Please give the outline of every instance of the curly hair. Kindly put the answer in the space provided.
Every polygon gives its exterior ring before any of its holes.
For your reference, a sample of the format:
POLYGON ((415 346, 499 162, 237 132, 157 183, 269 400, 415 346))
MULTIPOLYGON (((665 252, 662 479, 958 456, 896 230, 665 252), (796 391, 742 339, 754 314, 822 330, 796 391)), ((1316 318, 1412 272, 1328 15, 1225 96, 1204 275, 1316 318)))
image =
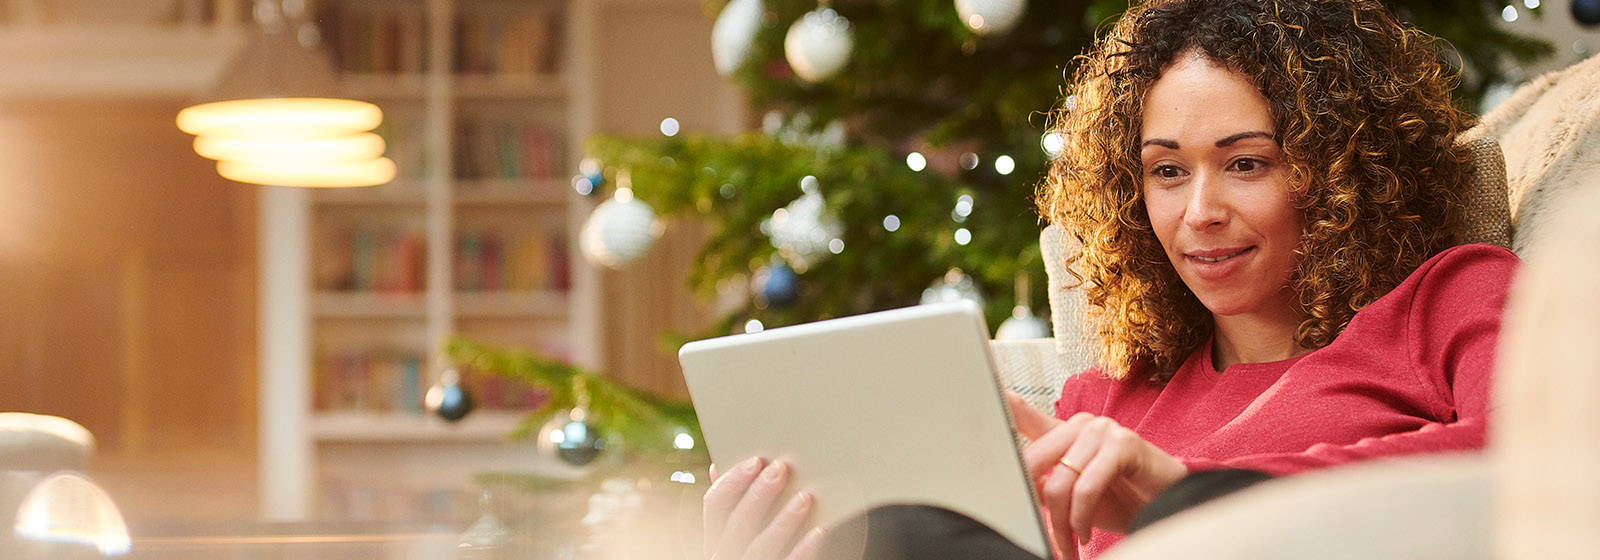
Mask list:
POLYGON ((1429 257, 1462 241, 1463 211, 1457 195, 1470 154, 1454 140, 1472 119, 1454 106, 1450 94, 1459 76, 1439 58, 1444 42, 1397 20, 1375 0, 1156 0, 1132 8, 1078 62, 1067 104, 1052 116, 1053 130, 1067 141, 1037 196, 1042 214, 1081 240, 1081 249, 1067 260, 1090 304, 1090 326, 1100 339, 1102 371, 1120 380, 1143 361, 1151 366, 1151 382, 1164 383, 1190 353, 1213 334, 1212 316, 1179 277, 1154 233, 1143 200, 1139 149, 1144 97, 1165 67, 1190 50, 1254 83, 1266 97, 1285 159, 1291 198, 1305 221, 1290 282, 1302 320, 1294 336, 1299 346, 1315 349, 1331 343, 1361 309, 1394 288, 1429 257))

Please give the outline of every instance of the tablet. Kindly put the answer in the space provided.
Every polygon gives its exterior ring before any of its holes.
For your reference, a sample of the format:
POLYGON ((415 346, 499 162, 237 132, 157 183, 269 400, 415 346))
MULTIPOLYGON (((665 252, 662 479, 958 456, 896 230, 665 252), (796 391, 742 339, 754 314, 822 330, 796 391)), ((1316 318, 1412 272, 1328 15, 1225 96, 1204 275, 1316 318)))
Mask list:
POLYGON ((753 456, 784 460, 791 468, 791 482, 779 504, 803 489, 816 496, 810 526, 830 526, 881 504, 927 504, 958 511, 984 523, 1029 552, 1044 558, 1051 556, 1036 497, 1023 464, 989 346, 988 332, 978 306, 968 300, 906 308, 693 342, 681 347, 680 361, 710 455, 716 464, 730 466, 753 456))

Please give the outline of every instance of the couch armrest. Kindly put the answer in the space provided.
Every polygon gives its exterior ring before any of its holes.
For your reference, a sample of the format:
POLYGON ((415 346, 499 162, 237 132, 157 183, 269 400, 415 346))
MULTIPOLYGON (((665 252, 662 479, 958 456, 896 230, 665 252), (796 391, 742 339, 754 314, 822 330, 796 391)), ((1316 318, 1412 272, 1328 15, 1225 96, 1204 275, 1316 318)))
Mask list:
POLYGON ((1055 340, 1051 338, 1021 340, 999 340, 991 342, 991 347, 1001 381, 1004 386, 1020 394, 1032 405, 1048 414, 1054 414, 1054 403, 1058 399, 1062 385, 1066 378, 1074 372, 1069 372, 1062 355, 1058 352, 1055 340))
POLYGON ((1330 560, 1352 558, 1445 558, 1465 560, 1490 559, 1492 470, 1486 458, 1476 455, 1443 455, 1394 461, 1374 461, 1265 482, 1164 519, 1135 534, 1103 555, 1103 560, 1132 560, 1182 558, 1194 560, 1330 560))

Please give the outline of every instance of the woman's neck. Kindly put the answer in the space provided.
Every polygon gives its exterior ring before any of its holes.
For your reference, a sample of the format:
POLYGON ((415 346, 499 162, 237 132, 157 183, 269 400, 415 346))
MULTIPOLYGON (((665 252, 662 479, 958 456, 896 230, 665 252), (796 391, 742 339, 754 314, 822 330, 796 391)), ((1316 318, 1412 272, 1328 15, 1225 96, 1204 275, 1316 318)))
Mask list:
POLYGON ((1221 373, 1234 364, 1272 362, 1291 358, 1307 353, 1309 349, 1301 347, 1294 339, 1301 318, 1291 307, 1280 313, 1247 313, 1234 316, 1223 316, 1213 315, 1215 329, 1212 352, 1214 370, 1221 373))

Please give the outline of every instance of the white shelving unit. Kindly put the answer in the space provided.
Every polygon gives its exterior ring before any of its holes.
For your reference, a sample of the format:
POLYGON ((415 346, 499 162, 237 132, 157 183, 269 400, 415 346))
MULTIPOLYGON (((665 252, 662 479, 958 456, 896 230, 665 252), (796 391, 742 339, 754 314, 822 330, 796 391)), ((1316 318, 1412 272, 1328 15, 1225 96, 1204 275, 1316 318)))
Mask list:
MULTIPOLYGON (((396 463, 396 472, 412 469, 416 457, 446 458, 428 478, 466 487, 472 469, 481 467, 547 469, 559 475, 565 469, 533 454, 529 444, 507 445, 505 439, 522 417, 522 411, 482 409, 453 425, 431 414, 396 410, 394 406, 317 407, 327 402, 327 355, 364 346, 379 352, 401 349, 421 357, 420 377, 404 388, 420 390, 432 385, 447 366, 441 343, 455 332, 489 343, 566 353, 576 364, 598 365, 597 273, 578 262, 577 230, 594 202, 574 193, 567 182, 593 121, 589 55, 574 46, 586 42, 593 6, 582 0, 353 0, 313 5, 320 20, 348 27, 323 31, 334 49, 387 40, 421 50, 422 68, 350 73, 344 75, 346 95, 380 104, 390 124, 407 123, 412 137, 390 142, 390 153, 401 169, 418 171, 376 188, 308 192, 266 188, 261 192, 262 385, 261 496, 264 519, 301 520, 314 516, 319 485, 325 477, 357 476, 372 464, 396 463), (461 289, 460 234, 483 230, 552 232, 565 241, 564 279, 489 291, 461 289), (537 177, 479 177, 455 168, 461 149, 458 122, 483 116, 525 118, 558 134, 554 168, 537 177), (553 70, 511 75, 459 72, 461 37, 488 13, 514 15, 521 10, 542 10, 551 15, 553 47, 561 54, 553 70), (421 270, 405 270, 419 279, 397 288, 330 284, 329 277, 341 277, 344 255, 359 250, 340 234, 358 228, 381 232, 406 231, 423 255, 421 270), (423 36, 355 39, 339 35, 359 28, 369 11, 413 19, 392 26, 395 31, 423 36)), ((372 269, 347 275, 371 279, 372 269)))

